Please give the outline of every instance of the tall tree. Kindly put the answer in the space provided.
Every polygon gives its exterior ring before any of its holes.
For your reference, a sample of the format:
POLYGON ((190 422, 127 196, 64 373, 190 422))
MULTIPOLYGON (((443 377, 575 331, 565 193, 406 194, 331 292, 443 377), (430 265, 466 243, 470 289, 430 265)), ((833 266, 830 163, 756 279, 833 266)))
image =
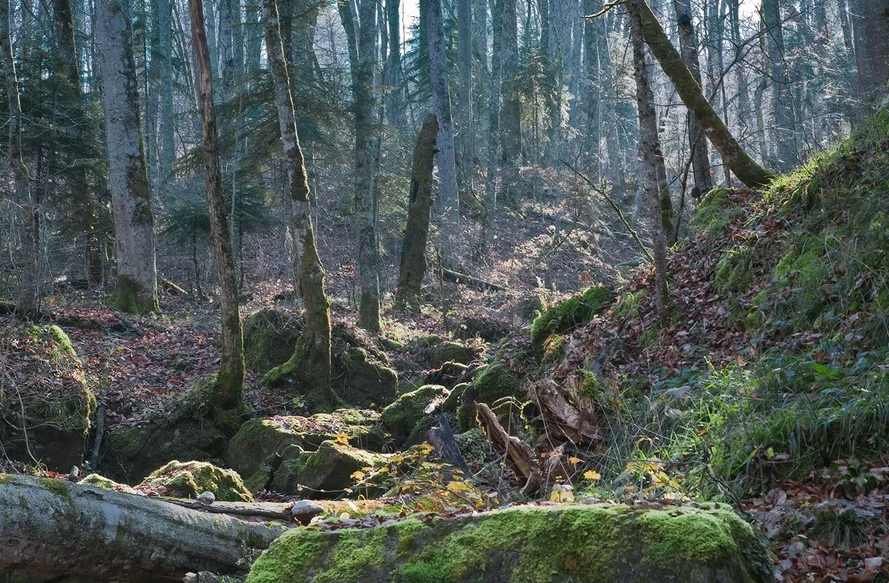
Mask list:
MULTIPOLYGON (((583 149, 589 162, 599 165, 600 128, 600 89, 599 38, 603 33, 602 20, 598 18, 585 18, 583 29, 583 53, 585 82, 583 96, 584 107, 583 140, 583 149)), ((601 0, 583 0, 583 12, 588 16, 597 13, 601 8, 601 0)))
POLYGON ((116 286, 110 302, 116 309, 133 313, 142 313, 158 309, 155 255, 154 224, 140 125, 139 104, 132 43, 131 7, 130 0, 107 0, 96 3, 96 46, 102 83, 102 100, 105 117, 106 147, 115 231, 115 244, 117 264, 116 286))
POLYGON ((438 120, 434 114, 429 114, 424 121, 415 143, 411 173, 408 214, 401 254, 396 303, 399 307, 417 308, 426 266, 425 257, 430 219, 430 211, 432 203, 432 172, 437 139, 439 133, 438 120))
POLYGON ((17 315, 27 318, 35 315, 38 309, 39 289, 38 254, 39 230, 39 205, 32 197, 32 193, 30 177, 22 156, 22 110, 10 31, 10 0, 0 0, 0 64, 5 81, 9 114, 8 126, 9 144, 8 156, 14 179, 16 200, 24 215, 24 227, 22 239, 23 260, 24 266, 17 291, 16 306, 17 315))
POLYGON ((502 74, 502 27, 503 19, 496 15, 501 14, 504 0, 496 0, 493 20, 490 87, 490 97, 488 109, 489 121, 484 205, 481 230, 480 250, 482 255, 487 255, 496 211, 497 201, 496 183, 499 155, 501 106, 500 102, 502 74))
POLYGON ((774 176, 771 172, 757 164, 738 143, 703 94, 700 85, 696 82, 645 0, 627 0, 627 8, 638 14, 644 40, 673 84, 686 107, 692 110, 713 145, 719 152, 723 160, 740 180, 750 187, 757 187, 765 184, 774 176))
POLYGON ((864 34, 866 38, 868 70, 867 97, 873 103, 877 102, 889 93, 889 6, 884 2, 871 0, 864 3, 864 34))
MULTIPOLYGON (((701 85, 700 67, 698 57, 699 50, 697 36, 694 30, 690 0, 674 0, 673 4, 676 17, 682 58, 696 82, 701 85)), ((695 187, 701 193, 708 191, 712 188, 708 148, 705 135, 693 112, 689 110, 687 116, 688 142, 692 152, 692 163, 695 187)))
POLYGON ((400 9, 401 5, 400 0, 386 0, 385 4, 389 46, 386 68, 386 83, 387 87, 386 96, 386 110, 389 121, 392 125, 401 128, 406 124, 405 105, 405 89, 403 79, 400 9))
POLYGON ((502 99, 501 118, 501 156, 503 201, 508 204, 518 203, 519 167, 522 150, 520 89, 518 85, 518 47, 517 0, 503 0, 501 12, 493 16, 501 20, 502 41, 501 52, 502 99))
POLYGON ((300 384, 320 402, 307 404, 313 409, 331 409, 338 402, 331 386, 331 327, 329 302, 324 289, 325 272, 318 253, 310 211, 310 193, 308 177, 296 123, 292 89, 284 56, 278 8, 275 0, 263 0, 263 18, 265 26, 267 53, 275 90, 275 99, 282 145, 287 162, 287 182, 291 207, 291 228, 294 238, 294 247, 292 259, 293 270, 297 277, 299 292, 305 306, 305 326, 292 356, 279 372, 294 375, 300 384))
POLYGON ((668 297, 666 273, 666 243, 672 226, 670 213, 665 201, 669 201, 670 197, 657 130, 657 124, 653 93, 646 64, 642 17, 638 6, 630 3, 628 7, 633 54, 634 74, 636 85, 636 97, 639 123, 641 164, 644 178, 643 182, 647 205, 650 210, 656 286, 657 291, 656 306, 659 320, 662 325, 666 321, 668 297))
POLYGON ((469 191, 473 191, 473 166, 472 162, 474 146, 472 127, 473 123, 472 96, 473 87, 472 78, 473 65, 472 56, 473 43, 472 38, 472 19, 471 0, 457 0, 458 40, 458 61, 459 81, 458 104, 458 136, 459 156, 460 186, 469 191))
POLYGON ((762 0, 762 14, 770 67, 769 78, 771 85, 771 92, 773 119, 773 140, 777 146, 773 163, 777 168, 786 169, 798 162, 798 152, 796 138, 796 126, 794 118, 793 99, 786 61, 783 21, 781 15, 779 0, 762 0))
POLYGON ((443 237, 442 252, 447 261, 453 263, 458 256, 459 236, 459 204, 457 188, 456 155, 454 140, 454 131, 449 98, 444 35, 441 7, 441 0, 420 0, 420 9, 426 16, 429 62, 433 104, 438 120, 439 129, 438 140, 439 206, 442 219, 443 237))

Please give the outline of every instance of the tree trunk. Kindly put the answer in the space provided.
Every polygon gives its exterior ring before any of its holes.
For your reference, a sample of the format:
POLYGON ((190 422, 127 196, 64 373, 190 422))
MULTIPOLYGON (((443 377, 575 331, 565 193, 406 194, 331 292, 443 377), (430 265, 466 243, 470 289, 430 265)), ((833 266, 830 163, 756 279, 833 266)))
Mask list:
POLYGON ((798 154, 796 140, 796 126, 794 118, 793 98, 785 60, 785 49, 783 23, 778 0, 763 0, 762 5, 763 20, 770 67, 770 80, 772 85, 773 139, 776 145, 776 158, 773 163, 778 169, 787 170, 798 162, 798 154))
POLYGON ((138 314, 158 309, 155 256, 154 225, 139 117, 139 103, 132 45, 132 31, 129 0, 107 0, 96 3, 96 45, 102 81, 102 100, 105 116, 105 128, 109 178, 115 231, 115 243, 117 262, 117 278, 115 290, 110 301, 111 306, 119 310, 138 314))
POLYGON ((458 107, 458 136, 459 162, 458 169, 460 176, 459 184, 466 192, 474 192, 473 181, 474 175, 472 162, 474 146, 472 99, 472 33, 471 0, 457 0, 458 36, 458 46, 459 54, 458 58, 459 80, 458 107))
POLYGON ((496 0, 496 9, 493 15, 493 24, 491 70, 490 80, 491 84, 489 106, 489 120, 485 190, 481 234, 481 255, 485 256, 489 253, 493 227, 496 215, 497 199, 497 186, 496 182, 499 156, 500 132, 500 105, 502 70, 501 54, 502 50, 502 19, 499 15, 502 11, 503 0, 496 0))
POLYGON ((494 17, 501 19, 502 43, 501 49, 502 83, 501 137, 502 198, 505 203, 512 205, 519 203, 518 197, 519 179, 519 165, 522 152, 521 129, 521 111, 518 81, 518 38, 516 0, 501 0, 502 11, 494 17))
MULTIPOLYGON (((602 22, 600 18, 585 18, 583 27, 584 75, 585 80, 583 100, 584 104, 583 147, 587 163, 595 166, 599 175, 600 161, 599 151, 600 143, 600 117, 601 89, 599 75, 600 71, 599 60, 599 43, 598 38, 602 33, 602 22)), ((595 14, 600 10, 602 5, 601 0, 583 0, 583 10, 585 15, 595 14)))
POLYGON ((401 52, 400 5, 400 0, 386 0, 386 12, 388 27, 389 48, 387 58, 386 72, 387 78, 386 109, 389 122, 398 128, 403 128, 406 123, 403 74, 401 52))
POLYGON ((38 310, 39 288, 39 206, 33 198, 29 173, 22 157, 21 105, 10 32, 9 0, 0 0, 0 63, 5 80, 9 111, 8 131, 9 135, 9 149, 8 156, 13 173, 16 201, 22 210, 24 217, 24 227, 22 236, 23 268, 17 292, 16 303, 16 314, 23 318, 29 318, 35 315, 38 310))
POLYGON ((636 82, 636 97, 639 121, 641 161, 644 177, 644 188, 651 216, 655 280, 657 292, 656 303, 658 318, 661 324, 665 323, 667 314, 668 292, 666 280, 666 244, 672 225, 670 221, 665 222, 663 199, 669 200, 663 159, 657 134, 657 124, 653 102, 653 94, 651 88, 645 59, 643 26, 643 17, 632 4, 628 4, 634 67, 634 75, 636 82))
POLYGON ((78 577, 96 581, 131 581, 139 583, 167 583, 181 579, 189 572, 207 571, 223 575, 244 575, 250 559, 288 529, 285 524, 272 521, 250 521, 223 514, 202 512, 157 499, 115 492, 62 481, 0 474, 0 505, 3 509, 3 520, 0 524, 0 568, 78 577))
MULTIPOLYGON (((682 58, 696 82, 701 85, 700 67, 698 59, 699 47, 692 20, 691 0, 674 0, 673 4, 676 15, 682 58)), ((687 114, 687 123, 689 148, 693 150, 692 163, 695 187, 700 194, 712 190, 712 180, 710 172, 709 156, 706 136, 702 130, 693 112, 689 110, 687 114)))
POLYGON ((700 85, 695 81, 679 54, 670 42, 660 24, 644 0, 628 0, 627 6, 639 15, 645 41, 667 75, 671 80, 684 104, 693 112, 713 145, 719 152, 723 160, 740 180, 751 188, 765 185, 773 178, 773 174, 755 162, 738 143, 702 93, 700 85))
POLYGON ((868 57, 870 68, 868 95, 871 101, 875 106, 889 91, 889 6, 886 2, 875 0, 865 1, 864 14, 864 33, 867 39, 868 57))
POLYGON ((267 53, 275 89, 275 95, 282 145, 288 164, 288 183, 291 206, 291 227, 294 237, 292 264, 299 286, 298 291, 305 304, 305 326, 288 365, 302 385, 323 396, 327 406, 335 405, 337 400, 331 386, 331 327, 329 302, 324 289, 324 270, 318 253, 310 213, 310 192, 308 178, 296 124, 291 84, 283 54, 283 45, 280 35, 280 23, 275 0, 263 0, 267 53))
POLYGON ((398 284, 396 296, 396 306, 418 309, 422 282, 426 270, 425 254, 427 242, 432 201, 432 171, 437 137, 439 130, 437 117, 433 114, 429 114, 424 121, 414 147, 407 221, 402 248, 398 284))
POLYGON ((439 126, 438 145, 439 207, 442 219, 442 241, 440 246, 446 263, 455 265, 459 256, 460 232, 459 202, 457 189, 456 158, 453 125, 450 108, 443 25, 441 9, 441 0, 421 0, 420 9, 426 16, 429 61, 433 103, 439 126))
POLYGON ((212 72, 210 66, 210 57, 205 30, 202 0, 189 0, 193 42, 198 68, 206 179, 206 196, 208 204, 212 245, 216 259, 220 285, 221 359, 214 397, 214 404, 224 409, 232 409, 242 404, 242 389, 245 375, 242 332, 238 302, 237 278, 226 216, 226 201, 222 189, 217 138, 217 130, 213 96, 212 72))

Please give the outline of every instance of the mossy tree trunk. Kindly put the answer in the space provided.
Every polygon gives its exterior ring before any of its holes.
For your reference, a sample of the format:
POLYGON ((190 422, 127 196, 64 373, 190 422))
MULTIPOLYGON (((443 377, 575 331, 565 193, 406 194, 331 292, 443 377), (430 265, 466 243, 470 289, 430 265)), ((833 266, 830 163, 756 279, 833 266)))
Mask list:
POLYGON ((263 0, 263 11, 268 59, 272 72, 282 145, 288 162, 288 182, 291 205, 291 228, 294 234, 293 270, 297 275, 299 291, 305 305, 305 326, 290 360, 284 367, 289 369, 300 384, 317 395, 326 409, 338 403, 331 387, 331 327, 329 302, 324 289, 324 269, 317 251, 316 242, 310 214, 310 194, 308 178, 295 120, 292 90, 283 51, 283 44, 280 34, 281 27, 276 0, 263 0))
POLYGON ((414 308, 418 306, 422 282, 426 270, 425 253, 428 236, 432 198, 432 179, 433 161, 436 143, 436 137, 439 131, 437 117, 430 113, 426 118, 419 133, 414 147, 407 222, 402 249, 396 300, 397 306, 414 308))
POLYGON ((671 213, 666 213, 664 199, 669 200, 670 194, 667 186, 665 169, 657 132, 657 123, 649 77, 645 60, 645 48, 641 15, 630 6, 628 10, 633 53, 634 73, 636 84, 636 97, 639 121, 641 162, 644 175, 644 189, 651 214, 654 265, 657 294, 656 301, 658 317, 661 324, 665 323, 668 298, 668 292, 666 280, 666 243, 672 226, 671 213))
POLYGON ((485 189, 480 241, 480 253, 483 257, 488 255, 496 216, 497 198, 497 185, 496 181, 499 158, 500 132, 500 106, 502 71, 502 19, 496 16, 503 8, 503 0, 495 0, 494 6, 492 40, 490 86, 490 97, 488 105, 489 125, 487 140, 487 156, 485 189))
POLYGON ((34 316, 38 309, 39 287, 38 266, 39 209, 33 198, 29 173, 22 157, 21 105, 10 30, 9 0, 0 0, 0 68, 5 79, 9 110, 8 127, 9 143, 8 156, 14 179, 16 202, 23 210, 25 223, 22 238, 22 245, 24 253, 23 268, 16 299, 16 315, 26 318, 34 316))
POLYGON ((519 166, 522 155, 521 110, 518 71, 519 56, 518 45, 517 0, 502 0, 500 12, 492 16, 501 20, 501 64, 502 86, 501 133, 502 199, 508 205, 519 204, 518 191, 520 179, 519 166))
POLYGON ((105 0, 96 4, 96 50, 102 83, 102 100, 105 120, 106 148, 115 232, 115 244, 117 264, 117 278, 115 290, 110 300, 111 306, 119 310, 138 314, 158 309, 154 230, 154 224, 139 116, 139 102, 132 44, 131 0, 105 0))
POLYGON ((209 49, 206 36, 202 0, 189 0, 193 42, 199 77, 199 96, 202 120, 206 181, 206 195, 209 211, 211 238, 219 274, 220 292, 221 342, 222 346, 220 366, 214 396, 215 405, 225 409, 234 409, 242 403, 242 389, 245 375, 242 332, 239 309, 237 279, 226 215, 226 201, 222 189, 217 139, 216 119, 213 101, 213 88, 209 49))
POLYGON ((647 4, 645 0, 628 0, 626 5, 629 10, 638 15, 645 41, 665 72, 672 82, 684 104, 693 112, 708 138, 730 169, 743 183, 752 188, 763 186, 773 178, 774 174, 756 163, 740 145, 702 93, 701 87, 695 80, 679 53, 671 43, 663 28, 647 4))

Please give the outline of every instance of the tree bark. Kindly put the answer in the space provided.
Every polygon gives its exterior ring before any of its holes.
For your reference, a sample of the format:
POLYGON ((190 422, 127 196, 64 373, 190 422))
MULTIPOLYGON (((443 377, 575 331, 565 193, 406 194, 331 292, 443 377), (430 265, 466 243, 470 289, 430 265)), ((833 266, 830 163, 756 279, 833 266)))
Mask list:
POLYGON ((633 53, 634 73, 636 84, 636 97, 639 122, 641 162, 644 178, 644 189, 651 215, 655 280, 657 292, 656 303, 658 317, 661 324, 666 322, 668 293, 666 279, 666 244, 672 229, 672 222, 665 212, 665 199, 669 201, 669 192, 667 185, 663 157, 661 153, 651 87, 645 59, 642 15, 629 3, 628 8, 633 53))
MULTIPOLYGON (((690 0, 674 0, 673 4, 676 15, 682 58, 696 82, 701 85, 700 67, 698 59, 699 47, 693 24, 690 0)), ((690 109, 687 114, 687 130, 689 148, 693 149, 692 164, 695 187, 700 194, 712 189, 708 149, 705 135, 700 126, 694 113, 690 109)))
POLYGON ((157 499, 115 492, 62 481, 0 474, 0 505, 3 509, 3 519, 0 523, 0 568, 80 577, 97 581, 131 581, 139 583, 160 583, 180 580, 189 572, 207 571, 223 575, 244 575, 253 555, 269 546, 273 540, 289 529, 285 524, 272 521, 251 521, 222 514, 212 514, 186 508, 157 499))
POLYGON ((742 182, 752 188, 765 185, 774 177, 773 173, 757 164, 739 144, 702 93, 700 85, 695 81, 679 54, 666 35, 661 25, 644 0, 628 0, 627 7, 637 12, 640 18, 643 36, 652 53, 658 60, 663 70, 671 80, 684 104, 694 113, 710 141, 719 152, 723 160, 742 182))
POLYGON ((868 96, 873 105, 877 105, 882 98, 889 92, 889 6, 884 2, 871 0, 864 3, 864 33, 867 39, 868 57, 870 65, 868 96))
POLYGON ((0 64, 6 84, 9 112, 8 128, 9 142, 8 158, 13 172, 16 201, 23 211, 24 227, 22 236, 23 268, 16 296, 16 314, 23 318, 29 318, 35 315, 38 310, 39 288, 39 206, 33 198, 29 173, 22 156, 21 103, 10 32, 9 0, 0 0, 0 64))
POLYGON ((214 404, 224 409, 232 409, 242 404, 242 390, 245 374, 242 330, 239 311, 237 278, 226 216, 226 201, 222 189, 218 147, 216 119, 213 98, 213 87, 209 48, 206 36, 202 0, 189 0, 193 44, 198 68, 206 180, 206 196, 208 205, 212 245, 217 264, 220 286, 221 350, 220 366, 214 393, 214 404))
POLYGON ((454 140, 454 130, 449 99, 441 0, 421 0, 420 10, 426 13, 428 48, 433 103, 439 126, 437 159, 439 183, 439 207, 442 220, 442 235, 441 250, 446 262, 452 265, 456 263, 459 256, 459 235, 460 223, 456 168, 456 154, 454 140))
POLYGON ((280 22, 275 0, 263 0, 267 53, 275 89, 275 95, 282 145, 288 164, 288 183, 291 206, 291 227, 294 237, 292 265, 298 284, 298 291, 305 304, 305 325, 289 364, 300 384, 322 395, 329 405, 335 405, 336 399, 331 384, 331 327, 329 302, 324 289, 325 272, 318 253, 310 212, 310 193, 308 177, 295 119, 292 88, 283 54, 283 44, 280 34, 280 22))
POLYGON ((458 38, 458 63, 459 77, 457 142, 460 155, 458 169, 460 176, 459 185, 471 194, 474 190, 473 183, 474 174, 472 161, 474 148, 472 97, 473 86, 472 79, 472 21, 471 0, 457 0, 458 38))
POLYGON ((773 140, 776 145, 776 156, 773 164, 778 168, 784 170, 788 169, 797 163, 798 157, 796 138, 796 126, 794 118, 793 98, 785 58, 785 48, 783 24, 778 0, 763 0, 762 5, 763 21, 770 67, 770 74, 773 121, 773 140))
POLYGON ((438 118, 433 114, 429 114, 424 121, 416 141, 413 154, 407 223, 402 247, 396 301, 396 306, 414 309, 418 308, 422 282, 426 267, 425 254, 428 236, 432 198, 432 175, 434 156, 439 129, 438 118))
POLYGON ((130 0, 107 0, 96 3, 96 45, 102 82, 102 100, 104 111, 109 180, 114 221, 117 264, 117 278, 115 290, 110 301, 111 306, 119 310, 132 313, 142 313, 158 309, 155 255, 154 222, 139 117, 139 103, 133 53, 130 0))
POLYGON ((481 253, 484 257, 489 253, 493 227, 496 215, 497 197, 496 182, 499 156, 500 132, 500 107, 502 68, 501 56, 502 50, 502 18, 498 15, 502 10, 503 0, 496 0, 496 8, 493 20, 490 87, 488 141, 487 148, 486 178, 481 233, 481 253))
POLYGON ((386 10, 389 46, 386 68, 386 83, 387 87, 386 100, 386 112, 390 123, 398 128, 403 128, 406 123, 403 74, 401 52, 400 5, 400 0, 386 0, 386 10))
MULTIPOLYGON (((599 151, 600 143, 600 114, 601 94, 599 56, 599 43, 598 38, 603 32, 601 19, 584 18, 583 43, 584 74, 585 80, 583 100, 585 113, 582 131, 584 136, 584 150, 588 164, 594 165, 598 171, 600 161, 599 151)), ((600 10, 602 5, 601 0, 583 0, 583 10, 585 15, 595 14, 600 10)))
POLYGON ((517 0, 501 0, 502 11, 494 17, 501 19, 502 42, 501 51, 502 83, 501 136, 502 198, 505 204, 518 204, 519 172, 519 165, 522 152, 521 118, 521 108, 517 76, 518 72, 518 53, 517 0))

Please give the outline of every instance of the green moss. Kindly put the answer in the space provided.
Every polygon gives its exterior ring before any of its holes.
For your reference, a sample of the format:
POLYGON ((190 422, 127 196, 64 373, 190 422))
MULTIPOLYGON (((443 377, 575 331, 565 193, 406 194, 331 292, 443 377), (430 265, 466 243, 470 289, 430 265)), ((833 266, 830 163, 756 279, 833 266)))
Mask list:
POLYGON ((123 275, 118 275, 114 291, 109 299, 109 306, 116 310, 136 315, 159 310, 156 290, 146 290, 137 282, 133 278, 123 275))
POLYGON ((65 481, 57 479, 43 478, 39 478, 39 482, 44 489, 60 497, 67 497, 69 494, 67 484, 65 481))
POLYGON ((703 197, 695 210, 693 225, 699 228, 712 237, 719 237, 731 223, 745 211, 732 203, 730 199, 731 190, 722 188, 712 190, 703 197))
POLYGON ((475 419, 474 404, 478 402, 488 404, 499 415, 503 415, 521 407, 518 402, 524 400, 525 396, 521 388, 520 379, 509 369, 508 365, 501 361, 495 361, 482 369, 473 381, 470 389, 465 390, 458 412, 458 424, 461 430, 467 430, 473 428, 475 419))
POLYGON ((436 401, 442 402, 448 397, 449 391, 442 385, 425 385, 413 391, 402 395, 392 404, 386 407, 383 411, 380 420, 382 424, 398 442, 402 442, 409 437, 419 423, 425 420, 428 416, 425 412, 430 405, 436 401))
POLYGON ((185 462, 173 461, 151 473, 138 487, 156 487, 160 486, 166 488, 171 496, 186 498, 195 497, 205 491, 213 492, 217 500, 224 501, 238 501, 245 502, 254 500, 244 485, 240 476, 235 471, 222 469, 205 462, 185 462))
POLYGON ((570 329, 589 320, 603 309, 604 305, 611 300, 611 292, 605 286, 592 286, 586 290, 578 297, 569 298, 558 303, 546 310, 534 319, 531 326, 530 333, 531 340, 536 349, 540 350, 550 335, 565 332, 570 329))
POLYGON ((273 368, 287 362, 293 354, 297 341, 302 330, 302 321, 292 314, 283 311, 270 308, 265 308, 250 315, 245 319, 243 328, 244 341, 245 364, 248 369, 264 374, 273 368))
POLYGON ((729 511, 676 507, 669 510, 644 510, 615 505, 515 509, 484 514, 470 519, 420 521, 410 518, 387 527, 322 534, 305 530, 286 532, 255 564, 247 583, 278 583, 303 581, 347 583, 368 580, 408 583, 508 580, 514 583, 535 583, 597 581, 645 581, 656 580, 697 582, 711 580, 718 571, 734 573, 731 581, 758 583, 771 580, 768 559, 749 526, 729 511))
POLYGON ((756 255, 754 248, 747 245, 743 245, 730 249, 723 255, 718 264, 714 276, 716 292, 724 297, 734 293, 745 293, 749 288, 752 280, 756 255))
POLYGON ((134 494, 138 494, 138 491, 130 487, 125 484, 121 484, 95 473, 92 473, 79 481, 78 484, 96 487, 106 490, 124 492, 134 494))

